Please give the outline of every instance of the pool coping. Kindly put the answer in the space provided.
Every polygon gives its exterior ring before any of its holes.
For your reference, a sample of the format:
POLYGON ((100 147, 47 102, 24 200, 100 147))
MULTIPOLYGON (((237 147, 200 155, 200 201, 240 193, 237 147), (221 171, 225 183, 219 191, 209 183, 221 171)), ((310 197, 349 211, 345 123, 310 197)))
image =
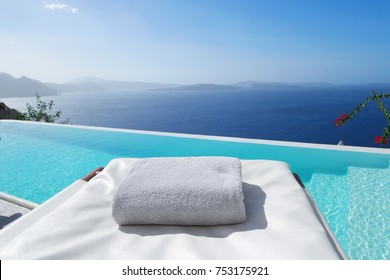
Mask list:
POLYGON ((381 154, 386 154, 390 155, 390 149, 386 148, 379 148, 356 146, 323 144, 287 141, 246 138, 223 136, 218 136, 194 134, 179 133, 142 130, 119 128, 114 128, 95 126, 80 125, 51 123, 15 120, 2 120, 0 122, 13 123, 11 122, 33 125, 41 125, 76 128, 83 129, 106 131, 128 133, 144 134, 161 136, 174 137, 198 139, 231 142, 246 143, 292 147, 302 148, 317 149, 341 151, 358 152, 381 154))

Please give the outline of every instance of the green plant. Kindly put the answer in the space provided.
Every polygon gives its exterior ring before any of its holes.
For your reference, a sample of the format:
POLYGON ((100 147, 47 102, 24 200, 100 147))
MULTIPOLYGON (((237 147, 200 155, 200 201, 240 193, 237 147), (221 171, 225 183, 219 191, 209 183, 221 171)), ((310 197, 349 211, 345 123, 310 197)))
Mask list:
MULTIPOLYGON (((28 103, 26 105, 26 112, 22 113, 19 114, 18 119, 21 120, 33 121, 42 122, 54 123, 55 122, 61 118, 62 112, 60 111, 53 111, 54 103, 54 101, 52 100, 48 102, 43 101, 39 95, 36 95, 36 103, 35 107, 28 103)), ((65 121, 58 122, 64 124, 68 124, 70 119, 66 119, 65 121)))
POLYGON ((390 98, 390 94, 386 94, 384 93, 377 95, 374 89, 373 91, 373 95, 366 98, 362 103, 358 105, 352 113, 348 114, 345 113, 337 118, 337 119, 333 121, 336 126, 341 126, 345 124, 345 123, 355 117, 358 112, 364 107, 365 107, 367 103, 371 101, 375 101, 378 105, 380 109, 383 113, 388 122, 388 127, 384 129, 384 134, 381 136, 377 136, 375 137, 375 141, 377 144, 381 144, 386 145, 388 141, 390 130, 390 115, 386 108, 381 100, 383 98, 390 98))

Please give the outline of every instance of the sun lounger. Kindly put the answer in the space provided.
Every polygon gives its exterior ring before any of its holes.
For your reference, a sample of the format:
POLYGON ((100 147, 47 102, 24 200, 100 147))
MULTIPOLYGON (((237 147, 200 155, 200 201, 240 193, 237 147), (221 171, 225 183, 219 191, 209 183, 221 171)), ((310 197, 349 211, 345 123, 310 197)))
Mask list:
POLYGON ((241 224, 218 226, 163 226, 159 225, 117 226, 112 217, 112 199, 114 188, 121 180, 136 159, 114 159, 99 174, 88 182, 80 180, 11 225, 0 233, 0 259, 285 259, 341 259, 343 254, 317 215, 306 194, 294 177, 286 163, 274 161, 256 160, 242 161, 242 173, 247 221, 241 224))

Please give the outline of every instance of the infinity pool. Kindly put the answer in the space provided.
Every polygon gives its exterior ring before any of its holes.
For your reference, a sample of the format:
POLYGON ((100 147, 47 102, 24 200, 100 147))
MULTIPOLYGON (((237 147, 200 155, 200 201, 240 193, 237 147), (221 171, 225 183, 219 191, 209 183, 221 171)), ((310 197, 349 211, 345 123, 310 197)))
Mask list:
POLYGON ((75 181, 99 166, 105 166, 112 159, 120 157, 198 156, 210 155, 237 157, 241 159, 268 159, 288 162, 293 172, 297 173, 301 178, 338 239, 343 248, 351 259, 390 259, 390 166, 390 150, 384 149, 346 147, 220 137, 200 136, 98 128, 74 126, 64 126, 12 121, 0 121, 0 191, 38 203, 42 203, 75 181))

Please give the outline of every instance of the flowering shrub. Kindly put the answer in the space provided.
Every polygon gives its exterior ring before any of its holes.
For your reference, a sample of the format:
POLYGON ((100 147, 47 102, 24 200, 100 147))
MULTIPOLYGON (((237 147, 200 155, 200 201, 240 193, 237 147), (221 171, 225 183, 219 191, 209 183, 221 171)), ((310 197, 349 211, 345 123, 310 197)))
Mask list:
POLYGON ((388 141, 390 130, 390 115, 381 100, 383 98, 390 98, 390 94, 381 94, 377 95, 375 91, 373 91, 373 95, 368 97, 360 104, 359 104, 353 112, 349 114, 345 113, 334 120, 334 124, 337 126, 341 126, 343 125, 348 121, 355 117, 358 112, 364 107, 365 107, 368 102, 372 101, 376 101, 376 102, 383 113, 389 124, 387 128, 384 129, 384 134, 381 136, 377 136, 375 137, 375 141, 377 144, 381 144, 386 145, 388 141))

